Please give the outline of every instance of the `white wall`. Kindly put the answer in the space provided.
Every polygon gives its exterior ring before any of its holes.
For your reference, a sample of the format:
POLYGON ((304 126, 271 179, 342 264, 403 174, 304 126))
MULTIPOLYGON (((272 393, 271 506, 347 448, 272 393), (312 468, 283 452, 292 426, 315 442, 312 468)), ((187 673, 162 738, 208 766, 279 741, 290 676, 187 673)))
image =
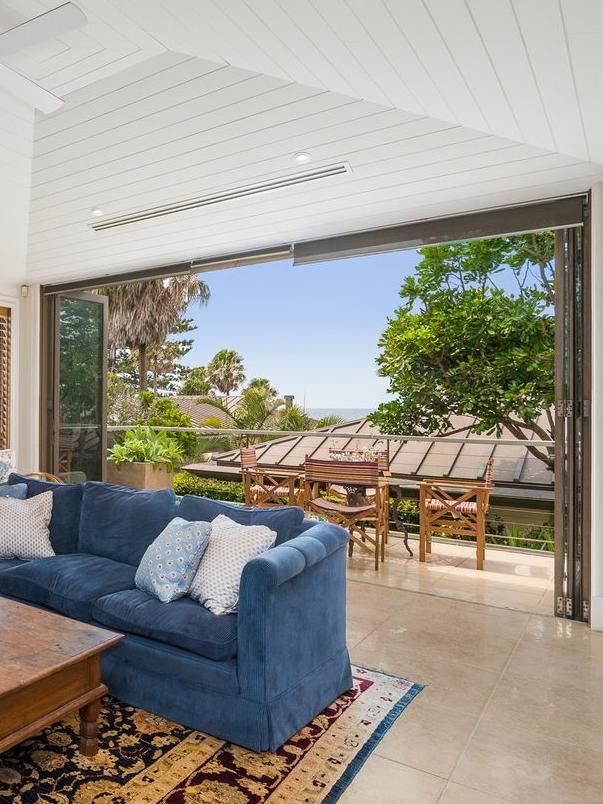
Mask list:
POLYGON ((19 285, 24 281, 26 266, 33 142, 34 116, 33 110, 4 93, 0 92, 0 182, 1 186, 0 199, 0 295, 17 298, 19 285))
POLYGON ((591 211, 592 229, 592 308, 593 312, 592 329, 592 492, 591 612, 591 628, 603 631, 603 182, 592 186, 592 207, 591 211))
POLYGON ((11 442, 16 450, 20 469, 26 471, 38 468, 37 451, 39 411, 38 355, 39 347, 39 317, 38 294, 33 287, 26 300, 21 297, 21 286, 25 281, 26 269, 34 124, 34 111, 5 93, 0 92, 0 303, 12 309, 12 387, 11 442))

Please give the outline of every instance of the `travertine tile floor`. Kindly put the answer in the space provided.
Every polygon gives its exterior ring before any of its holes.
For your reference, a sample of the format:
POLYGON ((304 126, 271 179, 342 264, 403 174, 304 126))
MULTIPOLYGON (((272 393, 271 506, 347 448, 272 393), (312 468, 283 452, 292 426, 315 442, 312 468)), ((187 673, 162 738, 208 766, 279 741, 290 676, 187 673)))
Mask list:
POLYGON ((428 686, 394 724, 341 800, 345 804, 499 804, 510 802, 537 804, 603 804, 603 634, 592 632, 585 625, 553 618, 553 562, 551 557, 488 550, 484 572, 474 570, 474 552, 468 547, 436 544, 431 562, 421 566, 416 558, 406 558, 401 544, 393 543, 386 564, 376 574, 369 559, 356 554, 349 562, 348 607, 349 643, 353 662, 399 674, 428 686))

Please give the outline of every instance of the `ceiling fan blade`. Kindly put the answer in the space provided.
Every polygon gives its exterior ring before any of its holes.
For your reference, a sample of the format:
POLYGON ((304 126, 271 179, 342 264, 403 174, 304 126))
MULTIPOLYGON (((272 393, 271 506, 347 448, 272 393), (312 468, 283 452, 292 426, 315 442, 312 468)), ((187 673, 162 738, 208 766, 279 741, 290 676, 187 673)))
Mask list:
POLYGON ((64 102, 63 100, 12 69, 0 64, 0 89, 3 89, 25 103, 47 114, 58 110, 64 102))
POLYGON ((14 53, 41 42, 79 28, 87 24, 87 19, 84 13, 74 3, 68 2, 58 7, 48 11, 0 34, 0 57, 14 53))

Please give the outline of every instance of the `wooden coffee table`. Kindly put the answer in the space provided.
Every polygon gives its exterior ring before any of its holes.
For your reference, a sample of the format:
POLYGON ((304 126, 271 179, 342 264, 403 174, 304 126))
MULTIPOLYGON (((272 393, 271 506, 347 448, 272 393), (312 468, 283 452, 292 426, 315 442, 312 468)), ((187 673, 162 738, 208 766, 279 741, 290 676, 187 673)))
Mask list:
POLYGON ((80 717, 80 752, 86 756, 93 756, 97 751, 97 725, 101 697, 108 691, 100 676, 100 654, 120 641, 124 636, 14 601, 0 597, 0 753, 79 709, 80 717))

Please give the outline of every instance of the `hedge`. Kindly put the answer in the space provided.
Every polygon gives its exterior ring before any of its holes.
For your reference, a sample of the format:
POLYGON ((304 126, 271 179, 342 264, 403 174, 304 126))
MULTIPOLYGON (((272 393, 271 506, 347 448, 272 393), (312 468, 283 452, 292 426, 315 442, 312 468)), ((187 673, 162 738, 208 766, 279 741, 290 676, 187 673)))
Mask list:
POLYGON ((173 486, 174 490, 177 495, 184 495, 188 494, 202 496, 209 498, 231 502, 238 502, 243 503, 244 499, 242 483, 237 481, 224 481, 208 477, 200 477, 184 471, 176 474, 173 481, 173 486))

